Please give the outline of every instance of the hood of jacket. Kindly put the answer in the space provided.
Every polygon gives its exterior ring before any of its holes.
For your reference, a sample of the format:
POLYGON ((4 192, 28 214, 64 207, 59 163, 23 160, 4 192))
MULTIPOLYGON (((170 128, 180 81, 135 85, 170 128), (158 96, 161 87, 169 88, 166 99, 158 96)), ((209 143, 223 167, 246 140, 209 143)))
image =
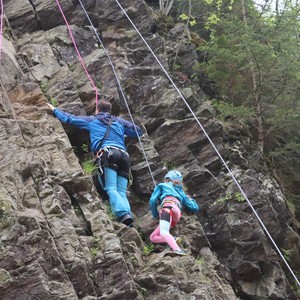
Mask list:
POLYGON ((100 112, 94 116, 101 122, 106 125, 108 125, 109 122, 112 117, 114 122, 115 121, 115 117, 113 116, 109 113, 104 112, 100 112))

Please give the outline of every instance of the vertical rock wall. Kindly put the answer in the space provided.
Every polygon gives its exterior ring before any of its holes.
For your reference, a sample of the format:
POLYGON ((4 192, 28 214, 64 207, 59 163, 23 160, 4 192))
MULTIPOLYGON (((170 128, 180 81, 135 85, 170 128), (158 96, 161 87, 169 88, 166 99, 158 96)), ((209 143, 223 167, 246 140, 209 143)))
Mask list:
MULTIPOLYGON (((184 178, 190 194, 199 201, 203 211, 197 216, 184 216, 174 234, 184 236, 183 248, 191 254, 184 258, 163 258, 163 252, 148 254, 149 234, 155 225, 148 214, 148 198, 154 186, 140 145, 134 141, 127 144, 131 155, 134 180, 129 196, 136 216, 136 228, 129 229, 111 219, 107 205, 98 195, 91 177, 83 173, 80 163, 84 158, 83 144, 87 143, 87 133, 61 124, 47 112, 45 103, 55 98, 61 108, 75 114, 93 114, 96 95, 78 59, 64 23, 54 0, 7 0, 5 4, 5 26, 2 57, 0 63, 0 170, 0 230, 0 294, 2 299, 236 299, 235 292, 246 299, 297 299, 287 281, 277 256, 246 203, 239 200, 238 193, 222 164, 189 112, 115 2, 111 0, 83 1, 109 52, 127 96, 130 108, 137 123, 147 130, 142 143, 155 179, 161 180, 167 168, 176 167, 185 174, 184 178)), ((214 112, 201 89, 190 81, 189 69, 197 59, 195 47, 187 41, 180 52, 180 58, 186 67, 184 75, 172 73, 175 81, 210 135, 217 148, 229 163, 240 182, 280 247, 291 249, 293 257, 299 258, 299 238, 289 225, 289 215, 280 189, 273 180, 243 131, 238 128, 231 136, 214 117, 214 112)), ((84 61, 95 83, 101 91, 114 104, 114 112, 129 117, 104 50, 100 47, 78 3, 68 0, 62 0, 61 4, 70 23, 84 61)), ((143 1, 126 0, 121 3, 167 69, 178 45, 176 37, 181 27, 175 27, 166 36, 155 30, 155 15, 143 1)))

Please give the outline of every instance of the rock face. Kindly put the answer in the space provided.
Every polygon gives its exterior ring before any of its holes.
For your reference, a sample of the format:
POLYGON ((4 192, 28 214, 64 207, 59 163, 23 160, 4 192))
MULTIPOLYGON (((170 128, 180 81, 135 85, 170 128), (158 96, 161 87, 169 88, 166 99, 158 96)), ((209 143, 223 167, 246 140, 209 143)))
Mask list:
MULTIPOLYGON (((298 299, 290 284, 294 281, 290 277, 247 202, 243 197, 193 116, 170 83, 115 1, 109 0, 83 2, 104 43, 106 50, 101 48, 80 6, 76 1, 64 0, 60 2, 68 20, 86 66, 98 88, 114 104, 114 113, 130 118, 106 53, 111 57, 135 121, 147 130, 141 145, 135 141, 128 143, 134 178, 129 194, 137 226, 129 229, 111 218, 107 203, 101 199, 90 176, 84 174, 81 164, 86 155, 83 149, 88 137, 86 133, 62 124, 47 112, 45 102, 56 99, 60 108, 75 114, 93 114, 95 103, 95 93, 78 59, 66 27, 54 0, 9 0, 5 2, 5 26, 0 67, 0 171, 0 295, 2 300, 47 299, 230 299, 298 299), (182 170, 188 191, 199 203, 202 209, 198 216, 184 215, 173 234, 183 236, 183 248, 191 255, 178 258, 164 257, 165 251, 158 246, 150 254, 149 235, 157 224, 149 216, 148 201, 154 186, 152 175, 156 182, 162 180, 167 168, 182 170), (144 152, 150 165, 145 163, 144 152)), ((202 90, 191 81, 191 67, 197 59, 195 47, 187 40, 180 45, 179 58, 184 69, 170 74, 213 142, 216 148, 224 158, 271 235, 293 267, 299 271, 299 237, 295 231, 281 190, 269 173, 265 163, 242 128, 237 124, 228 130, 215 117, 214 111, 202 90)), ((125 0, 121 3, 166 69, 174 60, 181 26, 172 28, 168 34, 156 30, 155 13, 141 0, 125 0)))

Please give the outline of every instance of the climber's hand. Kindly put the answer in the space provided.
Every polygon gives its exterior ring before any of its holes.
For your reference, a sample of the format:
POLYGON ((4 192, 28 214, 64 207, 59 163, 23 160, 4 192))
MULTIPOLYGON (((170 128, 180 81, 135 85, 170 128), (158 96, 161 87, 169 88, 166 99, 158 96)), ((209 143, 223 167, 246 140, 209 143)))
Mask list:
POLYGON ((51 110, 54 111, 55 107, 51 104, 50 103, 46 103, 51 110))

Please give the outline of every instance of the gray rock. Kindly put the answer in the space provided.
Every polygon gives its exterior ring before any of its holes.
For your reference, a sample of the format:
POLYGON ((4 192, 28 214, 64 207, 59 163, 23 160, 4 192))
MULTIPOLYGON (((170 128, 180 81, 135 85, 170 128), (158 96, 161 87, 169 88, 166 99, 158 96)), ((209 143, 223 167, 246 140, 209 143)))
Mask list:
MULTIPOLYGON (((10 26, 3 42, 3 51, 0 63, 0 182, 0 291, 1 299, 122 299, 237 299, 241 297, 260 299, 296 299, 280 265, 278 257, 248 204, 243 198, 214 149, 186 106, 115 2, 111 0, 85 1, 90 15, 103 38, 125 91, 129 107, 135 121, 147 131, 142 138, 143 148, 136 140, 127 143, 132 162, 133 183, 128 194, 135 217, 135 228, 129 228, 115 221, 97 192, 91 176, 84 174, 80 162, 86 158, 81 145, 88 142, 86 134, 62 124, 47 112, 46 102, 55 97, 59 107, 78 115, 91 115, 95 107, 95 91, 78 60, 62 18, 52 1, 7 0, 5 4, 5 12, 10 26), (185 257, 165 257, 166 245, 150 246, 149 235, 159 223, 149 214, 149 198, 155 184, 163 180, 165 173, 172 168, 177 168, 183 173, 188 194, 197 200, 201 208, 199 214, 193 216, 185 211, 180 223, 170 232, 183 238, 182 248, 189 254, 185 257)), ((183 69, 171 74, 216 147, 227 163, 259 215, 281 249, 285 249, 294 267, 299 268, 299 235, 291 228, 292 220, 281 190, 270 174, 263 158, 253 146, 245 129, 239 123, 229 129, 216 119, 214 110, 199 87, 192 80, 192 66, 198 61, 194 45, 183 35, 179 49, 177 38, 182 31, 181 25, 170 30, 171 38, 154 32, 154 14, 144 1, 125 0, 121 3, 158 56, 166 70, 173 64, 176 51, 183 69)), ((114 113, 130 118, 126 103, 121 95, 105 51, 101 49, 78 4, 70 0, 62 0, 61 4, 71 25, 86 66, 96 86, 113 104, 114 113)))

